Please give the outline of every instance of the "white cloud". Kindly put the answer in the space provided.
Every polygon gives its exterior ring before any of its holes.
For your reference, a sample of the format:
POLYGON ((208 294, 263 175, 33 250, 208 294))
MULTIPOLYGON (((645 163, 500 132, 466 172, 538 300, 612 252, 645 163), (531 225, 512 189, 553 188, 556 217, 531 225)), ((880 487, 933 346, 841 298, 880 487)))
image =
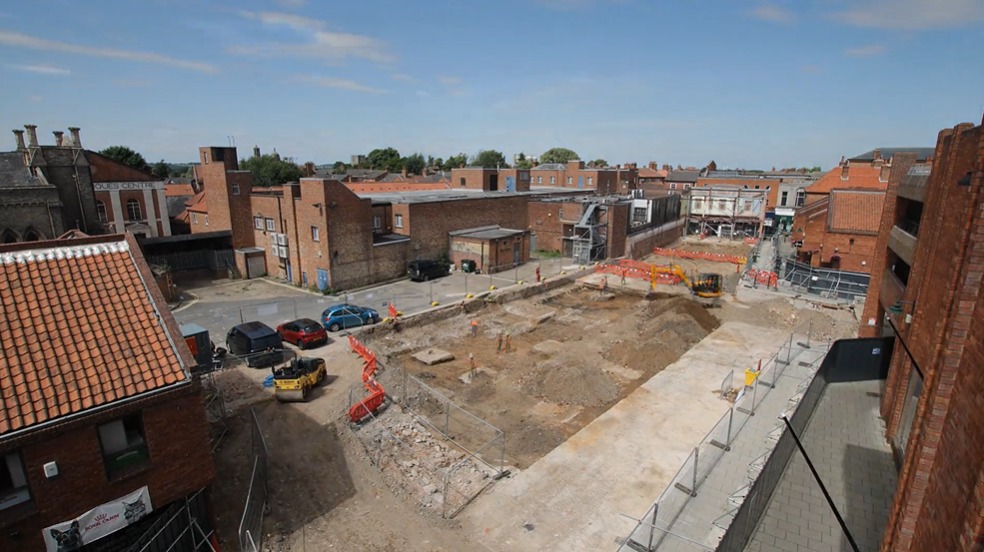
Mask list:
POLYGON ((314 76, 298 76, 296 80, 309 83, 328 88, 333 88, 365 93, 378 94, 384 94, 388 91, 367 86, 352 80, 332 77, 314 76))
POLYGON ((43 97, 38 95, 30 95, 32 96, 28 96, 28 100, 32 101, 33 102, 41 102, 43 101, 43 97))
POLYGON ((777 23, 792 23, 796 19, 794 13, 785 7, 767 3, 759 6, 752 11, 751 15, 756 18, 762 20, 777 23))
POLYGON ((397 74, 393 74, 392 77, 395 80, 403 82, 412 83, 418 83, 419 79, 407 74, 399 73, 397 74))
POLYGON ((130 61, 157 64, 210 73, 216 71, 215 67, 207 63, 174 58, 155 53, 78 45, 48 40, 27 35, 17 32, 0 30, 0 44, 16 47, 38 50, 59 52, 86 56, 119 59, 130 61))
POLYGON ((960 27, 970 25, 984 21, 984 3, 980 0, 857 0, 854 8, 836 14, 836 18, 854 26, 887 29, 910 30, 924 30, 960 27))
POLYGON ((302 41, 294 43, 272 42, 235 46, 229 49, 231 53, 244 55, 281 56, 306 57, 334 61, 352 57, 383 63, 387 63, 396 60, 383 42, 368 36, 327 30, 323 21, 296 15, 273 12, 240 12, 244 18, 258 21, 264 25, 286 27, 295 31, 302 41))
POLYGON ((58 67, 46 65, 20 65, 8 64, 7 67, 12 69, 44 75, 55 76, 68 76, 72 73, 70 70, 58 67))
POLYGON ((447 86, 454 86, 462 84, 462 78, 455 76, 439 76, 438 78, 439 82, 447 86))
POLYGON ((873 45, 868 45, 851 48, 845 50, 845 54, 849 56, 856 57, 876 56, 885 53, 886 49, 884 45, 872 44, 873 45))

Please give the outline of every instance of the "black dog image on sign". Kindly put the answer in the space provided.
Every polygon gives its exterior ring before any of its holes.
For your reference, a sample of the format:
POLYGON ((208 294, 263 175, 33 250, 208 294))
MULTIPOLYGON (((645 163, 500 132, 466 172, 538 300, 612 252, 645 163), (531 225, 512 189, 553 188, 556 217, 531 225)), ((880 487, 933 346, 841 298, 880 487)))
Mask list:
POLYGON ((79 549, 83 544, 81 539, 80 528, 78 521, 73 521, 69 530, 65 531, 60 531, 56 529, 50 529, 50 533, 58 545, 57 552, 71 552, 79 549))

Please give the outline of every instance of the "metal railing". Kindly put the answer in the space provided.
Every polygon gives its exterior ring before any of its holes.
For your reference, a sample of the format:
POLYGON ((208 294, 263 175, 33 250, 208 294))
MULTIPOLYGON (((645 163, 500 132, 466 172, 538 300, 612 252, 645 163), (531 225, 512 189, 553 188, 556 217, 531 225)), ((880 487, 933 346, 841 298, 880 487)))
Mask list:
POLYGON ((207 511, 204 489, 201 489, 183 500, 174 503, 161 513, 150 527, 127 548, 125 552, 218 552, 212 545, 213 532, 207 511))
POLYGON ((268 490, 267 486, 268 478, 268 450, 256 414, 255 410, 251 409, 251 443, 254 460, 253 469, 245 505, 238 532, 240 552, 257 552, 261 549, 263 533, 262 528, 263 518, 268 509, 268 490))
POLYGON ((858 297, 866 296, 870 278, 868 274, 843 271, 832 269, 815 267, 789 259, 782 261, 779 278, 790 285, 796 290, 826 298, 843 299, 852 300, 858 297))

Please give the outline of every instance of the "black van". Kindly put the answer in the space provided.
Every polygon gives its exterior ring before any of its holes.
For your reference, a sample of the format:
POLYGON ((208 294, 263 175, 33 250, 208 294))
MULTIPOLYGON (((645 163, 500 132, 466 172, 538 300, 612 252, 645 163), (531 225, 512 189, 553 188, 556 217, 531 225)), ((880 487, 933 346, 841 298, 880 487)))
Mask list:
POLYGON ((407 273, 411 280, 416 281, 426 281, 435 278, 445 276, 449 274, 449 268, 447 264, 438 261, 424 260, 416 260, 408 263, 407 273))
POLYGON ((267 367, 283 361, 283 346, 282 339, 276 331, 265 324, 256 321, 236 325, 227 333, 226 340, 227 349, 231 354, 245 358, 248 367, 267 367))

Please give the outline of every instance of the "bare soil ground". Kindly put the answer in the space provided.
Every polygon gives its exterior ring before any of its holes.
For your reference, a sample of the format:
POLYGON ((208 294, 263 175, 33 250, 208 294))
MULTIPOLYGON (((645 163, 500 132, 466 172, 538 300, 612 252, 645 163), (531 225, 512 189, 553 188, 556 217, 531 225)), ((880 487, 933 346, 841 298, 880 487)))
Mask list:
MULTIPOLYGON (((351 400, 361 398, 361 361, 349 351, 343 336, 330 345, 302 353, 325 358, 334 381, 318 389, 308 403, 277 404, 260 382, 270 372, 233 366, 215 376, 226 402, 228 431, 216 451, 218 475, 211 498, 224 548, 233 549, 252 468, 248 407, 253 406, 270 450, 270 512, 263 524, 263 550, 372 550, 393 551, 470 550, 483 548, 457 521, 441 519, 445 489, 443 480, 450 470, 454 495, 447 497, 456 508, 493 483, 488 465, 497 466, 500 458, 492 445, 475 461, 466 461, 467 454, 437 431, 450 407, 419 389, 404 385, 404 370, 469 412, 504 431, 506 468, 521 470, 531 465, 676 359, 727 319, 765 327, 804 331, 811 321, 817 338, 846 337, 857 331, 850 312, 795 308, 788 298, 759 293, 748 300, 729 298, 717 309, 705 309, 685 295, 660 294, 652 301, 614 290, 605 294, 571 285, 546 295, 485 308, 477 315, 479 335, 470 337, 470 317, 460 317, 395 333, 365 336, 365 344, 379 355, 383 369, 378 378, 396 400, 407 399, 426 423, 394 404, 374 421, 354 430, 344 417, 351 400), (453 353, 455 360, 428 367, 410 356, 424 348, 440 348, 453 353), (475 371, 469 364, 469 354, 474 355, 475 371)), ((455 440, 471 450, 488 440, 489 428, 456 411, 449 425, 455 440)))

